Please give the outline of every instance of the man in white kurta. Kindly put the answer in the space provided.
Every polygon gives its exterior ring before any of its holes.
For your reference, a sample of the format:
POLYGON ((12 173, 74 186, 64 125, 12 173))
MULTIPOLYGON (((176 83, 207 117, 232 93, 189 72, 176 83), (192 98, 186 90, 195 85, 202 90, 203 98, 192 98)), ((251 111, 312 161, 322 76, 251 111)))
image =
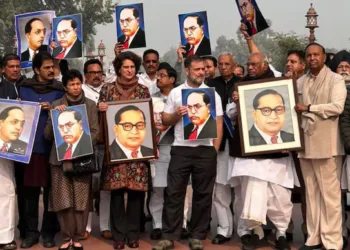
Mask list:
POLYGON ((0 224, 0 249, 16 249, 16 243, 14 242, 15 228, 16 199, 15 184, 14 173, 13 162, 9 160, 0 158, 0 181, 1 185, 0 192, 0 213, 1 217, 0 224))
MULTIPOLYGON (((291 155, 286 154, 285 157, 275 158, 255 158, 250 158, 230 157, 229 163, 232 164, 231 184, 235 189, 235 193, 236 199, 234 204, 235 212, 239 216, 237 232, 242 239, 243 249, 253 249, 259 246, 260 241, 264 236, 261 225, 266 223, 266 215, 273 223, 277 229, 277 243, 276 247, 279 249, 287 249, 286 236, 285 234, 289 224, 291 217, 293 205, 291 201, 291 192, 289 189, 293 188, 298 183, 291 155)), ((236 108, 234 103, 227 105, 229 117, 234 117, 236 108)), ((271 142, 266 143, 271 145, 271 142)))

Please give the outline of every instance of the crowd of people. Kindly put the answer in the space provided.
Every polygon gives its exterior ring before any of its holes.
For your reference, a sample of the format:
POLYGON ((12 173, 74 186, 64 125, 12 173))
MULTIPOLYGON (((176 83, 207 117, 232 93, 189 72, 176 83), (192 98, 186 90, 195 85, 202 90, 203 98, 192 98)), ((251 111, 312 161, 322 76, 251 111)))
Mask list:
MULTIPOLYGON (((240 98, 235 86, 239 83, 274 78, 277 74, 247 32, 241 29, 251 53, 245 67, 237 64, 232 53, 223 51, 218 57, 190 55, 184 58, 182 48, 178 48, 178 59, 175 66, 159 61, 159 53, 152 49, 146 50, 142 58, 130 51, 125 51, 122 45, 116 44, 113 65, 106 76, 102 63, 96 59, 85 61, 83 74, 69 67, 67 61, 54 59, 48 52, 40 52, 33 57, 33 78, 27 78, 21 74, 20 58, 14 54, 5 55, 1 62, 0 98, 40 103, 41 109, 29 165, 0 158, 0 210, 1 214, 0 231, 0 249, 17 249, 15 238, 15 227, 19 230, 21 241, 20 247, 26 249, 38 244, 41 237, 44 248, 56 247, 55 235, 62 231, 64 242, 59 244, 59 250, 84 249, 80 241, 90 237, 92 213, 95 209, 99 216, 99 224, 102 237, 113 240, 113 249, 136 248, 140 246, 140 232, 144 231, 146 221, 151 219, 153 228, 149 238, 159 241, 151 248, 155 250, 167 250, 175 248, 174 240, 189 239, 189 247, 193 250, 204 250, 203 241, 209 232, 213 207, 218 222, 217 233, 212 239, 212 244, 219 245, 229 242, 235 231, 240 238, 243 250, 251 250, 261 247, 273 229, 276 233, 275 249, 290 250, 290 242, 293 238, 292 204, 292 188, 300 186, 302 220, 302 231, 306 241, 300 250, 327 249, 344 249, 347 244, 348 230, 346 226, 345 196, 341 191, 341 185, 346 190, 348 180, 346 155, 350 153, 350 88, 346 89, 346 81, 350 75, 350 54, 345 51, 338 53, 326 64, 327 55, 323 46, 317 43, 310 43, 304 51, 292 50, 287 54, 284 77, 295 79, 298 97, 295 109, 301 116, 301 126, 304 139, 304 149, 294 152, 287 151, 249 156, 242 155, 237 104, 240 98), (164 128, 173 127, 174 141, 166 145, 158 145, 158 157, 149 161, 132 161, 110 164, 105 161, 105 127, 103 115, 108 109, 108 102, 151 98, 159 97, 165 101, 164 110, 159 112, 160 124, 155 124, 160 134, 164 128), (53 108, 63 113, 67 107, 81 104, 86 106, 92 142, 97 150, 102 168, 101 173, 69 176, 64 173, 64 169, 69 168, 73 161, 58 161, 50 112, 53 108), (205 95, 200 94, 204 101, 196 106, 182 106, 182 89, 204 88, 215 87, 216 119, 216 139, 184 140, 182 117, 189 112, 197 112, 200 120, 208 104, 205 95), (39 201, 42 193, 44 208, 42 225, 39 231, 39 201), (233 136, 223 121, 227 114, 234 130, 233 136), (19 217, 17 226, 15 218, 17 209, 19 217), (141 66, 145 69, 145 73, 139 73, 141 66), (185 73, 185 83, 180 80, 185 73)), ((259 115, 264 104, 272 100, 284 102, 276 91, 267 91, 259 95, 254 108, 259 115)), ((7 110, 7 114, 0 116, 0 131, 6 128, 14 110, 7 110)), ((71 125, 63 125, 68 131, 81 120, 74 112, 70 114, 71 125)), ((267 145, 284 140, 283 136, 274 139, 266 133, 267 145)), ((117 125, 124 117, 126 112, 119 112, 117 125)), ((274 107, 270 113, 277 116, 281 111, 274 107)), ((137 133, 141 128, 133 124, 131 130, 137 133)), ((0 148, 5 141, 0 135, 0 148)), ((136 109, 128 112, 139 113, 136 109)))

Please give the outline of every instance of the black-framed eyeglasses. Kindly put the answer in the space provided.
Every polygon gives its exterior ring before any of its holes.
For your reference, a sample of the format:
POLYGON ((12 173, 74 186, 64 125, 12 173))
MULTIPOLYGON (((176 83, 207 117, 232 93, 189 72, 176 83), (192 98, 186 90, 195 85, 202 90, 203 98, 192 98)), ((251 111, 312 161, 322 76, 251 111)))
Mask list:
POLYGON ((139 122, 135 124, 134 124, 127 122, 125 123, 119 123, 116 125, 121 125, 125 131, 131 131, 133 128, 134 127, 138 130, 144 130, 146 126, 146 123, 144 122, 139 122))
POLYGON ((64 128, 68 129, 66 130, 71 130, 71 129, 77 122, 72 123, 74 122, 69 122, 67 123, 62 125, 58 125, 59 130, 64 131, 64 128))
POLYGON ((128 18, 124 19, 120 19, 119 21, 123 26, 125 22, 126 26, 127 25, 132 21, 136 19, 135 18, 128 18))
POLYGON ((170 75, 159 73, 161 74, 157 74, 157 77, 160 78, 164 78, 169 76, 170 75))
POLYGON ((91 72, 87 72, 87 74, 92 75, 103 75, 103 71, 89 71, 91 72))
POLYGON ((56 32, 59 37, 62 35, 66 36, 72 31, 74 30, 65 29, 67 30, 59 31, 56 32))
POLYGON ((263 116, 269 116, 272 112, 273 110, 277 115, 281 115, 285 113, 285 107, 283 106, 278 106, 273 109, 272 109, 268 107, 257 108, 257 110, 261 110, 259 111, 261 112, 263 116))
POLYGON ((194 105, 187 105, 187 109, 191 111, 192 111, 193 107, 194 108, 196 112, 197 111, 202 107, 205 106, 200 104, 196 104, 194 105))
POLYGON ((199 29, 199 26, 192 26, 188 28, 185 28, 183 29, 186 34, 188 33, 189 30, 190 32, 193 33, 195 32, 198 27, 199 29))

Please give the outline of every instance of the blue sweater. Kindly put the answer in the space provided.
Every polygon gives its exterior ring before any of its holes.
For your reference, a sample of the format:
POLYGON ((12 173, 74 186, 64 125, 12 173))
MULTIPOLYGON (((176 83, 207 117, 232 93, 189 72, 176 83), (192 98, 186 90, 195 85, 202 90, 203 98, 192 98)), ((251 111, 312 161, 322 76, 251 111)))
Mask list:
MULTIPOLYGON (((44 138, 44 129, 48 119, 48 110, 41 110, 37 128, 32 152, 35 153, 50 155, 51 145, 52 147, 52 141, 49 141, 44 138)), ((23 86, 19 86, 19 98, 24 101, 39 102, 47 102, 51 103, 55 100, 59 99, 66 93, 62 90, 54 90, 51 92, 43 94, 39 94, 35 92, 32 88, 23 86)))

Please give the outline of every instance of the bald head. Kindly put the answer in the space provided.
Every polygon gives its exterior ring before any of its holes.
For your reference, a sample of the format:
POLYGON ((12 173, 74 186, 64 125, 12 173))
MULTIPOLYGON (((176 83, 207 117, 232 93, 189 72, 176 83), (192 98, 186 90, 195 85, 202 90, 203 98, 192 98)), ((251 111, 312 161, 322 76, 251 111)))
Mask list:
POLYGON ((268 64, 265 60, 265 58, 264 54, 260 53, 255 53, 251 54, 248 60, 247 66, 248 74, 251 77, 258 77, 264 74, 268 68, 268 64))

